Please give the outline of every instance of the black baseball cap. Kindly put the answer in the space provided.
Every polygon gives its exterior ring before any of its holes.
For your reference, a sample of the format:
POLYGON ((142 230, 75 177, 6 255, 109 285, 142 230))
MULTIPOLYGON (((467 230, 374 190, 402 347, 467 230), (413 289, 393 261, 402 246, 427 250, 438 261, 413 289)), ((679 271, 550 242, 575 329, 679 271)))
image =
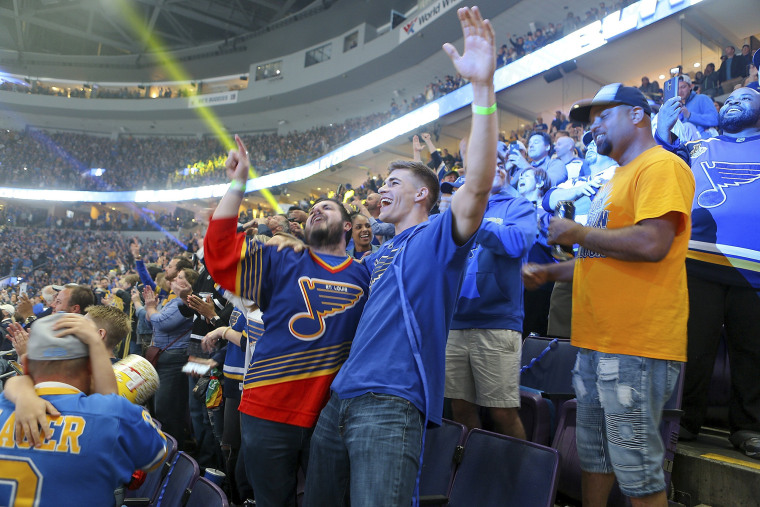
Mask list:
POLYGON ((647 115, 651 115, 651 108, 646 97, 641 91, 634 87, 627 87, 620 83, 615 83, 602 87, 599 91, 590 101, 586 99, 575 103, 570 110, 569 117, 573 120, 588 124, 590 121, 590 111, 592 107, 624 104, 636 107, 641 107, 647 115))

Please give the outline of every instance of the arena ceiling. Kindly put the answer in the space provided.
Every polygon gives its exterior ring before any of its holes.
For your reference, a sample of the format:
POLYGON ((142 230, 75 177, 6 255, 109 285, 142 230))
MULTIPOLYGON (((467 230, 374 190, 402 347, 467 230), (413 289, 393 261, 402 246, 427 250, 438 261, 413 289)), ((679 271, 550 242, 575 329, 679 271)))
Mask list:
POLYGON ((68 55, 119 55, 140 54, 152 49, 146 35, 157 36, 167 49, 175 50, 191 48, 215 42, 232 45, 246 36, 287 20, 300 11, 327 8, 334 0, 0 0, 0 49, 37 53, 68 55), (134 27, 120 9, 122 1, 134 10, 140 23, 139 27, 134 27))

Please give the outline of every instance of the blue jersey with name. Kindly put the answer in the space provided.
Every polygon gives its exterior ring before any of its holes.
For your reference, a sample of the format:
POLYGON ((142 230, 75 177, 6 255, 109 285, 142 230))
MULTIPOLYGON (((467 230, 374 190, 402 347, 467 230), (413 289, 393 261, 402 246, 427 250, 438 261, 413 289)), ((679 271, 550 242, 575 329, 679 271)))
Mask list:
POLYGON ((445 362, 445 346, 467 258, 474 241, 474 236, 462 246, 457 246, 452 237, 452 213, 448 210, 428 221, 404 231, 382 245, 379 250, 363 260, 371 274, 370 295, 356 333, 349 357, 333 382, 332 388, 341 399, 359 396, 369 392, 394 395, 409 400, 434 424, 440 424, 443 405, 445 362))
POLYGON ((48 418, 48 425, 53 431, 53 437, 35 449, 26 440, 16 445, 14 432, 15 418, 14 405, 0 394, 0 505, 21 507, 70 506, 109 506, 115 504, 114 490, 129 482, 135 469, 148 470, 155 467, 164 459, 166 452, 166 439, 147 413, 140 407, 117 395, 86 395, 70 386, 58 384, 54 387, 37 387, 37 394, 54 404, 62 415, 55 419, 48 418))
POLYGON ((760 136, 742 138, 718 137, 690 142, 678 148, 678 154, 690 164, 695 178, 696 188, 692 211, 692 234, 687 257, 687 267, 690 273, 716 282, 747 286, 760 290, 760 236, 755 228, 760 221, 760 209, 757 200, 760 195, 760 136))

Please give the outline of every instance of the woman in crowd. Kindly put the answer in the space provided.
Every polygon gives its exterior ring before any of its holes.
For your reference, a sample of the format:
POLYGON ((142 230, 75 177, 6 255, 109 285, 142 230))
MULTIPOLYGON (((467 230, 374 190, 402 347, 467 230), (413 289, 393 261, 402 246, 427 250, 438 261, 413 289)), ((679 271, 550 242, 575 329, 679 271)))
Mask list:
POLYGON ((162 424, 164 430, 182 442, 185 434, 184 425, 188 408, 188 385, 187 376, 181 370, 188 360, 187 347, 193 320, 184 317, 178 308, 192 292, 192 287, 199 275, 196 271, 185 267, 171 282, 171 289, 177 297, 169 300, 159 309, 155 292, 149 287, 145 287, 143 294, 145 301, 146 318, 153 327, 153 345, 165 350, 160 355, 156 367, 159 377, 160 385, 155 397, 155 406, 154 415, 162 424))
POLYGON ((347 248, 347 254, 357 259, 363 258, 364 256, 377 250, 379 246, 372 243, 373 237, 370 223, 368 218, 359 212, 351 213, 352 229, 352 233, 353 245, 347 248))

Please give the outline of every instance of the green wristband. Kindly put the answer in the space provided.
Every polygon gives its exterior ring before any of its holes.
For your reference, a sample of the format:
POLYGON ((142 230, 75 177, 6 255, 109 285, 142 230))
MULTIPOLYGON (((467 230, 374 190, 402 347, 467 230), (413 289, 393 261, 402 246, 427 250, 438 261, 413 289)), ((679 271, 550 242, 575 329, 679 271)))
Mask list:
POLYGON ((497 110, 497 104, 495 103, 489 107, 479 106, 472 103, 472 113, 480 115, 489 115, 494 114, 497 110))
POLYGON ((246 183, 238 181, 239 180, 232 180, 229 187, 229 190, 235 191, 239 191, 243 193, 245 193, 246 187, 246 183))

